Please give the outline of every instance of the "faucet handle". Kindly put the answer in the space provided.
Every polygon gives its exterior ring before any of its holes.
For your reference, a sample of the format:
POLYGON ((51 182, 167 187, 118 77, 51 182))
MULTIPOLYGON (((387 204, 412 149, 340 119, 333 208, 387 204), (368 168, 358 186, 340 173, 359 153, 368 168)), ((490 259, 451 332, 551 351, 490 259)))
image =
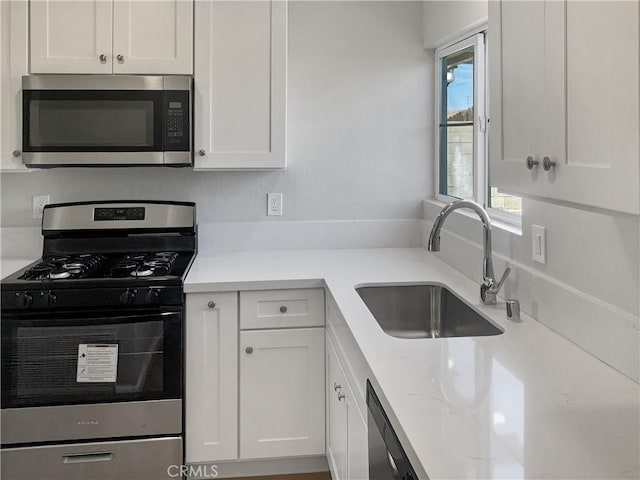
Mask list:
POLYGON ((507 267, 502 276, 498 282, 492 289, 494 293, 498 293, 502 287, 503 284, 506 279, 510 273, 511 271, 511 267, 507 267))

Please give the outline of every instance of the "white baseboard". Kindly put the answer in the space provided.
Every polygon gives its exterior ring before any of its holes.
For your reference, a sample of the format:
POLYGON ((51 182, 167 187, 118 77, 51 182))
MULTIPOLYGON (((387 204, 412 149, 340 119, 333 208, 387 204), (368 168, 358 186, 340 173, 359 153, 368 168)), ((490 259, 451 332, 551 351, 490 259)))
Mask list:
MULTIPOLYGON (((326 455, 321 456, 251 460, 227 462, 220 462, 204 464, 191 464, 193 474, 198 472, 198 467, 204 467, 199 470, 204 473, 211 472, 211 466, 215 464, 217 475, 215 478, 235 478, 249 476, 281 475, 324 472, 329 471, 326 455)), ((188 480, 200 480, 213 477, 209 476, 189 476, 188 480)))

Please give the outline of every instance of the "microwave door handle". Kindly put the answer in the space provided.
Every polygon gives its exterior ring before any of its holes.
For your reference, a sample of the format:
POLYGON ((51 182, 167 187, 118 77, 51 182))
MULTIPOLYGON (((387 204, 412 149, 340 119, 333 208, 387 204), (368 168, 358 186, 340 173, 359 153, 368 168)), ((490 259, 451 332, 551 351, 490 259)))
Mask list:
POLYGON ((63 463, 67 464, 88 463, 102 462, 106 461, 110 461, 114 459, 114 452, 91 452, 89 453, 82 453, 63 455, 62 457, 63 463))

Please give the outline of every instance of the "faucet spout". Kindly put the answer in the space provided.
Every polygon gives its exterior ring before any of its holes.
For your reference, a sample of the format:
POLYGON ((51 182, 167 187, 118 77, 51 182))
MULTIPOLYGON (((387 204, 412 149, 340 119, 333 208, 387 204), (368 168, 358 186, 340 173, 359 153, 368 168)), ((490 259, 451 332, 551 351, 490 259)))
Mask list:
POLYGON ((473 201, 467 200, 459 200, 446 205, 437 216, 430 234, 427 249, 434 252, 440 251, 440 233, 445 220, 453 211, 463 208, 469 209, 476 213, 480 219, 483 225, 483 260, 482 267, 483 281, 481 287, 481 301, 485 304, 496 304, 496 296, 511 269, 507 269, 501 280, 498 283, 495 278, 492 259, 491 228, 491 221, 485 209, 479 204, 473 201))

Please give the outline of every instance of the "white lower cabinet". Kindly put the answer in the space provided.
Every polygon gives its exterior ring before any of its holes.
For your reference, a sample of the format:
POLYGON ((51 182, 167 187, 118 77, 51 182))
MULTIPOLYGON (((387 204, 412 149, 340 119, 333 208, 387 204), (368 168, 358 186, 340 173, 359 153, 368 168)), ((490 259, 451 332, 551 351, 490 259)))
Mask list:
POLYGON ((245 459, 310 455, 319 455, 325 452, 324 383, 324 328, 241 331, 240 336, 240 458, 245 459))
POLYGON ((236 459, 238 455, 238 430, 237 426, 238 412, 238 295, 235 291, 224 293, 207 293, 187 294, 186 313, 185 420, 185 455, 187 463, 207 462, 236 459))
MULTIPOLYGON (((220 461, 312 456, 325 455, 325 342, 324 309, 310 309, 302 316, 295 305, 303 299, 320 297, 319 302, 324 305, 324 291, 319 289, 255 292, 189 293, 186 300, 185 431, 185 458, 187 463, 212 463, 220 461), (289 328, 268 328, 240 331, 238 305, 242 309, 250 299, 259 303, 273 298, 282 299, 288 310, 279 316, 291 315, 284 324, 289 328), (308 325, 317 325, 312 328, 300 328, 308 325)), ((265 325, 280 324, 267 315, 263 320, 265 325)))
POLYGON ((366 417, 361 412, 354 394, 358 390, 350 384, 337 352, 329 337, 327 337, 327 437, 327 455, 332 475, 334 480, 365 480, 369 479, 368 470, 368 441, 366 417))

